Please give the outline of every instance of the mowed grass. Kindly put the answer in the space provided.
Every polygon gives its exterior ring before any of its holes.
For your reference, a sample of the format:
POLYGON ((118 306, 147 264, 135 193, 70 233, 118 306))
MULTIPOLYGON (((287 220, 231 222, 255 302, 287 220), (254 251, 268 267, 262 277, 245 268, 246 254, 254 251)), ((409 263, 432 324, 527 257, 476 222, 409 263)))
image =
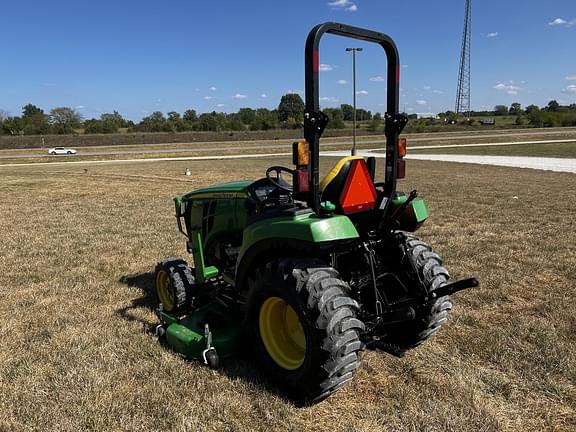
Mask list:
POLYGON ((409 153, 420 154, 454 154, 477 155, 510 156, 556 157, 557 158, 576 158, 576 141, 567 143, 525 144, 494 146, 470 147, 458 147, 444 148, 412 149, 409 153))
MULTIPOLYGON (((442 254, 454 278, 476 275, 482 287, 454 295, 455 307, 445 328, 433 339, 399 360, 383 353, 366 352, 354 381, 328 400, 313 407, 296 408, 260 374, 248 355, 227 361, 219 372, 184 359, 157 343, 144 327, 156 323, 149 292, 155 262, 169 255, 185 255, 184 239, 177 231, 173 213, 172 196, 219 181, 261 177, 268 165, 289 165, 289 157, 254 160, 128 164, 84 167, 0 168, 0 340, 0 430, 76 431, 80 430, 303 431, 531 431, 576 429, 576 236, 574 175, 541 171, 409 160, 409 179, 399 184, 406 192, 415 187, 428 202, 432 215, 419 234, 442 254), (192 168, 193 177, 182 176, 186 167, 192 168)), ((335 160, 325 159, 324 171, 335 160)))

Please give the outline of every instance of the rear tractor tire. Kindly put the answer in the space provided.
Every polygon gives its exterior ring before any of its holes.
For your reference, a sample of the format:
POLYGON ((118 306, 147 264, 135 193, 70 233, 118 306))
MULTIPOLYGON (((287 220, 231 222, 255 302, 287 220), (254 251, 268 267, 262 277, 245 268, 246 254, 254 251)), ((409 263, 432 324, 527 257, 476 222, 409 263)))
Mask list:
POLYGON ((297 259, 282 259, 269 263, 255 272, 250 279, 250 290, 247 319, 256 357, 266 371, 288 394, 298 404, 314 404, 326 398, 352 379, 354 373, 360 365, 359 351, 363 348, 359 333, 364 329, 364 324, 355 317, 359 304, 348 295, 349 287, 340 277, 336 270, 316 261, 297 259))
MULTIPOLYGON (((417 310, 415 319, 409 322, 396 325, 391 330, 385 341, 397 350, 397 354, 401 355, 408 350, 416 347, 436 334, 447 320, 452 305, 449 295, 431 299, 417 310)), ((412 260, 420 278, 430 292, 446 284, 450 274, 442 265, 442 258, 431 249, 430 245, 409 234, 405 241, 407 257, 412 260)))
POLYGON ((161 305, 163 310, 170 313, 174 313, 182 311, 187 305, 191 297, 190 293, 194 284, 194 277, 190 268, 182 258, 178 257, 171 257, 160 262, 156 265, 155 274, 154 295, 157 307, 161 305))

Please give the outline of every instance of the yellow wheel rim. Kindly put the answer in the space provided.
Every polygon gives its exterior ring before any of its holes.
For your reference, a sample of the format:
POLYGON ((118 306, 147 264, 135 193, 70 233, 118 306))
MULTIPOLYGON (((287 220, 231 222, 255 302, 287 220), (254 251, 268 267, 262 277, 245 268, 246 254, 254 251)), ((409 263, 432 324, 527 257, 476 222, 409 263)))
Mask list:
POLYGON ((159 270, 156 276, 156 290, 159 300, 163 307, 167 311, 172 311, 175 306, 174 294, 172 285, 168 273, 164 270, 159 270))
POLYGON ((294 309, 284 300, 278 297, 270 297, 264 301, 261 307, 259 315, 259 329, 262 340, 267 351, 270 356, 278 366, 288 370, 294 370, 300 367, 304 362, 306 350, 306 337, 301 323, 294 309))

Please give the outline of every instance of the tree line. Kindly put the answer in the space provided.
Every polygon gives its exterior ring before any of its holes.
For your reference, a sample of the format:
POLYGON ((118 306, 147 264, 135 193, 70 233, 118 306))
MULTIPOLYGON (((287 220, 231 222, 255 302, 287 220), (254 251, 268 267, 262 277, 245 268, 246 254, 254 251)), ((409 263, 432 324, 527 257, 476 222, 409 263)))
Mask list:
MULTIPOLYGON (((555 100, 550 100, 546 106, 542 107, 533 104, 529 105, 525 108, 518 102, 512 103, 509 107, 505 105, 496 105, 493 111, 471 111, 471 117, 484 117, 491 116, 495 117, 508 116, 515 116, 515 125, 527 125, 537 127, 553 127, 576 126, 576 103, 568 105, 561 105, 555 100)), ((448 111, 437 115, 446 122, 459 122, 459 118, 453 111, 448 111)), ((471 120, 472 123, 476 120, 471 120)))
MULTIPOLYGON (((199 114, 193 109, 188 109, 181 114, 174 111, 164 114, 158 110, 143 118, 137 123, 125 119, 116 111, 103 114, 98 118, 84 119, 77 110, 67 107, 60 107, 52 109, 47 113, 33 104, 28 104, 22 108, 22 116, 10 116, 0 110, 0 134, 19 135, 63 134, 77 133, 81 129, 87 134, 117 133, 121 129, 125 129, 129 132, 173 132, 196 131, 240 131, 251 130, 296 129, 301 128, 305 105, 300 95, 292 93, 283 95, 277 108, 272 110, 265 108, 241 108, 235 113, 212 112, 199 114)), ((343 103, 339 108, 328 108, 323 111, 329 116, 329 128, 339 129, 345 127, 345 121, 353 121, 353 106, 343 103)), ((381 117, 378 113, 373 116, 371 112, 360 108, 356 112, 358 121, 373 120, 376 128, 381 122, 381 117)))
MULTIPOLYGON (((298 94, 284 94, 277 108, 272 110, 265 108, 241 108, 235 113, 212 112, 199 114, 193 109, 188 109, 181 114, 172 110, 166 114, 157 111, 143 118, 138 123, 124 119, 122 115, 116 111, 103 114, 97 119, 84 119, 77 110, 67 107, 56 107, 46 113, 40 108, 30 103, 22 107, 22 116, 11 116, 0 110, 0 134, 19 135, 72 134, 82 130, 86 134, 97 134, 116 133, 121 129, 131 132, 173 132, 196 131, 232 131, 286 129, 301 129, 304 110, 304 102, 298 94)), ((533 105, 522 108, 521 104, 516 102, 508 106, 496 105, 493 111, 472 111, 470 117, 501 116, 516 116, 516 125, 525 125, 542 127, 576 126, 576 104, 563 106, 553 99, 543 108, 533 105)), ((329 117, 328 129, 342 129, 346 127, 345 123, 353 120, 354 109, 350 104, 342 104, 336 108, 326 108, 322 111, 329 117)), ((381 131, 383 124, 382 115, 360 108, 356 110, 357 120, 367 125, 367 129, 374 132, 381 131)), ((451 111, 438 114, 439 119, 450 123, 463 122, 462 118, 451 111)), ((473 124, 477 121, 472 119, 467 122, 473 124)), ((412 113, 411 118, 417 117, 412 113)))

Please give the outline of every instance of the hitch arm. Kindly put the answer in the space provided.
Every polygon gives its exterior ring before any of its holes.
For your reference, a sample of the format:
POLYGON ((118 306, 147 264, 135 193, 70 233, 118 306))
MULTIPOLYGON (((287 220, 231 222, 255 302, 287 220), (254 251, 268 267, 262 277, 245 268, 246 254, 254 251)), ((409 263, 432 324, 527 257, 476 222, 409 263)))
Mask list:
POLYGON ((473 277, 460 280, 440 287, 431 292, 430 291, 430 296, 434 298, 450 295, 457 292, 465 289, 472 288, 479 286, 479 281, 473 277))

